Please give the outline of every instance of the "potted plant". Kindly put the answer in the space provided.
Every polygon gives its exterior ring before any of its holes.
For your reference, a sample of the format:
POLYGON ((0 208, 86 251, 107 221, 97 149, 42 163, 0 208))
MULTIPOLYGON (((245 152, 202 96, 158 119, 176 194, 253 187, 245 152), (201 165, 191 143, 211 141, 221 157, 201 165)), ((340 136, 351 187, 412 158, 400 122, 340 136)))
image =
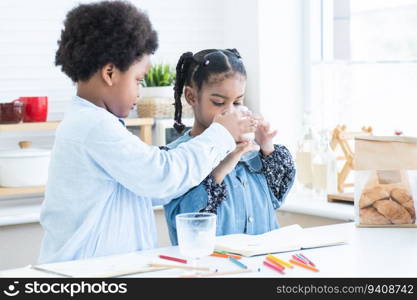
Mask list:
POLYGON ((168 98, 173 98, 174 96, 173 86, 175 81, 175 71, 170 65, 161 63, 153 65, 145 77, 142 85, 141 94, 141 98, 157 97, 168 98))
MULTIPOLYGON (((140 97, 137 107, 137 116, 145 118, 149 117, 154 118, 173 118, 174 114, 174 95, 175 71, 169 64, 154 64, 151 68, 145 78, 139 93, 140 97)), ((192 109, 183 98, 182 100, 183 106, 183 117, 192 117, 192 109)))

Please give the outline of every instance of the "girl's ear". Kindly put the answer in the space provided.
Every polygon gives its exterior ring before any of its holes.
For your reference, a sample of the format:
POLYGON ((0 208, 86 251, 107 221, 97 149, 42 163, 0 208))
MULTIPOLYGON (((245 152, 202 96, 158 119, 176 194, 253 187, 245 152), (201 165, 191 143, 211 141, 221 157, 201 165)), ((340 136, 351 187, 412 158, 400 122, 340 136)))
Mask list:
POLYGON ((115 79, 116 68, 115 67, 113 64, 107 64, 103 67, 102 68, 100 73, 101 77, 107 86, 113 86, 115 79))
POLYGON ((197 96, 193 88, 189 86, 186 86, 184 89, 184 95, 187 102, 190 106, 194 106, 197 100, 197 96))

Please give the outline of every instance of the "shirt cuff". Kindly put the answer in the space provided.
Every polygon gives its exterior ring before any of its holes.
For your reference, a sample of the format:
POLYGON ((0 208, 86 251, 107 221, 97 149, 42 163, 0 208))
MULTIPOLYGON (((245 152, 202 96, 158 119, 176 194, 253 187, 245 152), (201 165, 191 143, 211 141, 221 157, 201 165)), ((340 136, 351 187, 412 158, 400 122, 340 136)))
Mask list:
POLYGON ((202 134, 210 139, 216 147, 218 149, 224 154, 227 154, 233 151, 236 147, 236 143, 233 137, 227 129, 222 125, 216 122, 213 122, 202 134))
POLYGON ((217 213, 217 209, 220 204, 227 199, 227 190, 226 185, 223 180, 222 184, 221 182, 219 185, 211 174, 206 177, 206 178, 202 183, 207 192, 208 198, 207 206, 201 210, 199 211, 202 212, 206 212, 217 213))

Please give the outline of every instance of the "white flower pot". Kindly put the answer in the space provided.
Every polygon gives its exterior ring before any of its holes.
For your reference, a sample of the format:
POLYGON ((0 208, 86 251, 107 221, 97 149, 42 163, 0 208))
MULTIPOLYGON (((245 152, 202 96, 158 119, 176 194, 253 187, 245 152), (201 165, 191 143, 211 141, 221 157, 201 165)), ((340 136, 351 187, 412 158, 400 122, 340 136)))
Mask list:
POLYGON ((139 94, 141 99, 146 98, 174 98, 174 93, 173 86, 163 86, 161 87, 141 87, 139 90, 139 94))

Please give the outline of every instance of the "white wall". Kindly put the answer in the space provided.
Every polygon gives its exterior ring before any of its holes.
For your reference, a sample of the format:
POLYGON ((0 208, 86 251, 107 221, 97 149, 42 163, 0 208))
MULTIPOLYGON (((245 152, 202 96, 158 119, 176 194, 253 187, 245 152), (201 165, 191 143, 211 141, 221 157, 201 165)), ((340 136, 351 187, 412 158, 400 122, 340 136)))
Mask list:
POLYGON ((225 0, 224 21, 225 26, 224 31, 226 47, 235 47, 240 51, 248 72, 248 82, 246 96, 247 105, 254 111, 261 114, 270 122, 272 127, 279 130, 276 142, 287 145, 291 151, 295 149, 296 142, 301 130, 301 114, 305 96, 304 91, 307 83, 306 76, 305 58, 307 45, 303 35, 305 23, 304 17, 306 4, 304 0, 225 0))
POLYGON ((304 11, 303 0, 293 0, 277 1, 269 0, 265 1, 259 0, 259 48, 260 62, 259 71, 260 111, 266 119, 270 121, 273 127, 278 129, 277 142, 282 143, 294 150, 301 123, 301 110, 304 94, 304 60, 303 23, 304 11))
MULTIPOLYGON (((54 64, 55 52, 57 48, 57 43, 66 13, 78 3, 85 3, 94 1, 64 0, 43 0, 39 1, 21 0, 0 0, 0 70, 0 102, 8 102, 22 96, 49 96, 49 107, 48 120, 60 120, 75 91, 74 84, 54 64)), ((159 34, 160 40, 160 46, 153 61, 163 61, 175 64, 181 54, 186 51, 197 51, 204 48, 224 47, 223 27, 223 1, 219 0, 206 1, 202 0, 186 0, 166 1, 142 0, 131 2, 148 12, 152 22, 159 34)), ((34 146, 51 147, 53 142, 53 132, 35 132, 26 134, 0 133, 0 149, 16 147, 19 140, 28 139, 34 141, 34 146)))
POLYGON ((245 104, 252 110, 259 113, 260 109, 259 100, 259 49, 258 4, 259 0, 228 0, 224 2, 224 28, 223 32, 224 38, 225 48, 236 48, 240 53, 246 68, 248 77, 247 84, 247 88, 245 98, 245 104))

